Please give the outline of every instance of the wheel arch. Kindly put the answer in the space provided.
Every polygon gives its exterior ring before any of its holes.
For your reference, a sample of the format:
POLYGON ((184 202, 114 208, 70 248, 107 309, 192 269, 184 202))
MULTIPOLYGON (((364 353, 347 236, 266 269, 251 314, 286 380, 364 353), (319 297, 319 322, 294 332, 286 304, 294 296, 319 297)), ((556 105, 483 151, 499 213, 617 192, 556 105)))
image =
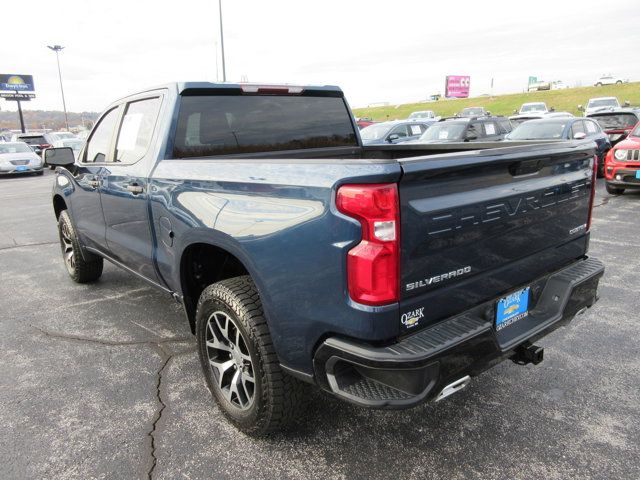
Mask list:
POLYGON ((61 195, 57 194, 53 196, 53 206, 55 214, 56 220, 58 220, 62 211, 68 209, 67 205, 65 201, 62 197, 61 195))
POLYGON ((209 241, 196 241, 186 246, 182 251, 179 264, 180 284, 183 304, 192 332, 195 333, 195 316, 198 300, 203 290, 211 284, 227 279, 243 275, 250 276, 262 298, 262 289, 255 273, 249 262, 238 252, 209 241))

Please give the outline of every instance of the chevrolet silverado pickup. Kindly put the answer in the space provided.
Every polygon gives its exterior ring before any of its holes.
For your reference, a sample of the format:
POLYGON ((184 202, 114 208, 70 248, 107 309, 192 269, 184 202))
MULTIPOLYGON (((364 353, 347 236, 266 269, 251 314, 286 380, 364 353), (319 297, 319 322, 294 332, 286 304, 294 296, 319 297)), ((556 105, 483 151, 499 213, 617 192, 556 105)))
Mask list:
POLYGON ((101 115, 76 161, 69 148, 46 149, 46 163, 57 166, 52 198, 64 262, 71 279, 80 283, 97 281, 106 259, 169 294, 184 307, 185 316, 197 340, 200 361, 209 388, 224 414, 241 430, 258 436, 284 427, 305 402, 304 390, 311 383, 339 398, 364 407, 398 409, 444 398, 464 387, 472 377, 507 358, 519 364, 540 363, 544 351, 533 343, 595 304, 603 264, 587 255, 596 169, 595 144, 589 140, 550 143, 504 142, 363 146, 351 111, 340 88, 206 83, 178 83, 144 91, 115 102, 101 115))

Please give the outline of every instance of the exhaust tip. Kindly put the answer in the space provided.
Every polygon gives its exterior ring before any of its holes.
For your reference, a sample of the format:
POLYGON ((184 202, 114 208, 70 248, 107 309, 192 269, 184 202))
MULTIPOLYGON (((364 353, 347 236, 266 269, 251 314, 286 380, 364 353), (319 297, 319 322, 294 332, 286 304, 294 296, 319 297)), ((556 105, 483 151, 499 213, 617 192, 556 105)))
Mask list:
POLYGON ((457 392, 467 386, 471 379, 468 375, 464 377, 459 379, 444 387, 442 391, 438 394, 435 400, 437 402, 457 392))

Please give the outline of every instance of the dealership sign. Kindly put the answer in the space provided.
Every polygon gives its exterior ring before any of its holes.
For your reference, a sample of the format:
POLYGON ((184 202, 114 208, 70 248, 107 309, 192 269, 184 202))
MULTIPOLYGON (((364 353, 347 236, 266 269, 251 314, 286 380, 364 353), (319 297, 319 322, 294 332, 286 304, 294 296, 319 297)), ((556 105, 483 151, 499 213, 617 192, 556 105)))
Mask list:
POLYGON ((32 92, 35 90, 34 86, 33 77, 30 75, 8 74, 0 74, 0 91, 28 92, 32 92))
POLYGON ((470 76, 447 76, 445 84, 445 97, 465 98, 469 98, 470 76))

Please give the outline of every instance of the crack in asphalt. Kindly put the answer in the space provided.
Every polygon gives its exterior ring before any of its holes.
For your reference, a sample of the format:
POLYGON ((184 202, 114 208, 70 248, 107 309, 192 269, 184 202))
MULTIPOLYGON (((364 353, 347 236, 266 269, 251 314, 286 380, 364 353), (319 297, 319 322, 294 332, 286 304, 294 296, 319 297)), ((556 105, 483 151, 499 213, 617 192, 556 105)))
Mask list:
POLYGON ((14 240, 16 239, 12 239, 15 245, 6 247, 0 247, 0 251, 13 249, 20 248, 35 246, 54 245, 56 245, 60 242, 54 241, 56 242, 43 242, 37 243, 23 244, 19 244, 14 240))
POLYGON ((147 434, 150 439, 150 450, 151 464, 147 473, 147 479, 152 480, 154 471, 157 465, 156 448, 156 440, 155 436, 158 423, 162 417, 162 413, 166 407, 166 405, 162 399, 161 391, 162 381, 162 376, 165 369, 174 355, 169 355, 162 366, 156 374, 157 378, 156 389, 156 396, 157 400, 161 407, 156 411, 155 418, 152 422, 151 429, 147 434))
POLYGON ((181 342, 189 341, 193 341, 193 337, 184 337, 163 339, 152 341, 153 340, 127 341, 114 341, 97 339, 78 335, 65 334, 57 332, 52 332, 35 326, 31 326, 44 335, 49 337, 67 340, 85 342, 98 344, 106 346, 118 346, 141 345, 146 345, 157 346, 162 352, 166 354, 165 350, 161 348, 162 344, 181 342))
POLYGON ((114 341, 104 340, 81 336, 49 331, 32 325, 33 328, 45 336, 58 339, 96 344, 110 347, 117 346, 145 345, 156 347, 161 353, 161 357, 165 360, 156 373, 156 399, 159 405, 155 413, 151 423, 151 427, 147 434, 150 441, 149 459, 148 463, 150 464, 147 474, 147 479, 152 480, 153 474, 157 464, 156 447, 156 434, 158 430, 158 424, 167 405, 162 398, 161 393, 163 374, 170 361, 175 357, 190 353, 196 350, 194 346, 182 351, 175 353, 171 353, 166 350, 163 345, 173 343, 188 341, 193 341, 193 337, 185 338, 176 338, 153 341, 114 341))

